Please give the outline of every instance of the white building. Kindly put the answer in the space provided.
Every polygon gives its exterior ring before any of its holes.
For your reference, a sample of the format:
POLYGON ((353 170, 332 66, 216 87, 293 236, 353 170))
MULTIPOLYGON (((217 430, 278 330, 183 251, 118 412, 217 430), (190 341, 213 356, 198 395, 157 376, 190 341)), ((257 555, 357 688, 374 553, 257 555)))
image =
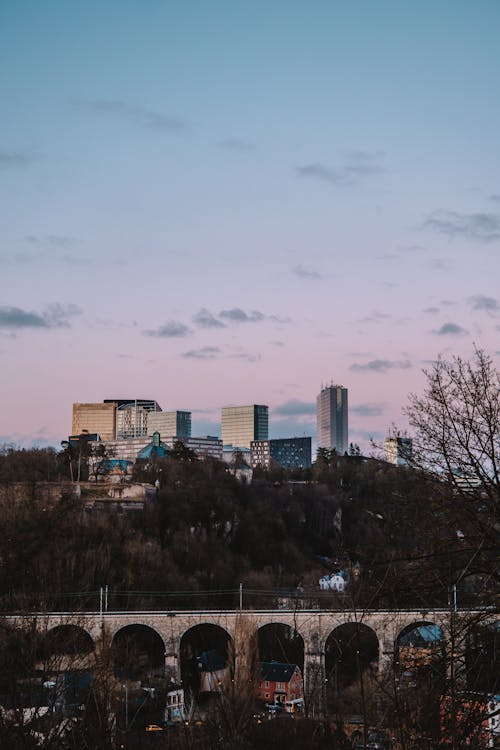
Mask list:
POLYGON ((399 435, 390 435, 384 439, 384 446, 385 460, 397 466, 409 466, 412 456, 412 439, 408 437, 404 437, 399 435))
POLYGON ((346 583, 345 578, 339 573, 330 573, 332 574, 326 575, 319 579, 319 586, 322 591, 335 591, 343 593, 345 591, 346 583))

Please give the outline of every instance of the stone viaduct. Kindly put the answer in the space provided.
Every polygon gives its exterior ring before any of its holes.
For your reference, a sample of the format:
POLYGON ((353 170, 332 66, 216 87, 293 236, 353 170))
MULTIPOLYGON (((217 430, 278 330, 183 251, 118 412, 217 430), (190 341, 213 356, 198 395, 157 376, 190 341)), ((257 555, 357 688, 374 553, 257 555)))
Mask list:
POLYGON ((12 615, 6 618, 13 625, 35 627, 44 633, 64 625, 75 625, 85 631, 96 645, 105 633, 111 642, 119 631, 128 626, 142 626, 150 629, 160 637, 163 643, 166 673, 179 681, 181 640, 194 626, 206 624, 215 625, 224 630, 232 641, 235 658, 235 670, 238 671, 238 659, 250 639, 264 626, 274 624, 287 626, 302 638, 304 649, 304 687, 306 696, 319 681, 323 684, 325 680, 325 652, 328 637, 340 626, 348 623, 371 629, 378 640, 378 671, 383 670, 392 664, 398 637, 406 628, 424 624, 436 625, 442 629, 444 643, 449 639, 451 619, 484 617, 484 611, 451 614, 449 609, 432 609, 397 611, 346 610, 338 611, 313 609, 243 610, 200 611, 135 611, 79 613, 48 613, 18 616, 12 615))

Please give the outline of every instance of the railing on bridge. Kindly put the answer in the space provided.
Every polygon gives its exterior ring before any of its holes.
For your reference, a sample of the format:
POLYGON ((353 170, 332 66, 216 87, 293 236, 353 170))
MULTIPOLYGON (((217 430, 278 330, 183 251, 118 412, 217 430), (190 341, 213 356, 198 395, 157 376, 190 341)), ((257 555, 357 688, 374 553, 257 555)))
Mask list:
POLYGON ((153 591, 113 590, 106 586, 94 591, 56 593, 20 596, 3 595, 0 600, 0 611, 6 612, 47 611, 55 612, 122 611, 180 611, 200 610, 279 609, 289 610, 304 609, 345 609, 349 606, 345 597, 336 596, 334 592, 309 591, 284 589, 265 590, 247 589, 241 586, 237 589, 215 590, 153 591))
MULTIPOLYGON (((0 611, 14 613, 41 611, 49 612, 90 612, 165 611, 278 610, 318 610, 347 611, 368 609, 385 610, 399 609, 391 602, 367 602, 339 592, 297 589, 251 589, 241 586, 237 589, 217 590, 151 591, 115 590, 105 586, 97 590, 80 592, 42 593, 35 595, 5 595, 0 598, 0 611)), ((454 604, 458 609, 481 608, 485 603, 476 599, 475 601, 463 600, 454 604)), ((414 609, 446 609, 447 603, 430 602, 426 605, 420 601, 415 603, 414 609)), ((414 607, 407 605, 399 608, 410 610, 414 607)))

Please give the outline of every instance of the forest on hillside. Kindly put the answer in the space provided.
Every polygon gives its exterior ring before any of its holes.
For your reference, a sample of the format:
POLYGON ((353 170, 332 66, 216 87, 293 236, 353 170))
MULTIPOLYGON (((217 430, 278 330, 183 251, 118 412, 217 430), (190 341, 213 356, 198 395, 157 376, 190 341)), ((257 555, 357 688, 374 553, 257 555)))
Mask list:
MULTIPOLYGON (((451 584, 468 565, 460 587, 463 596, 487 594, 493 585, 491 573, 496 550, 484 544, 471 563, 470 547, 475 544, 477 529, 466 529, 467 519, 458 507, 465 501, 448 488, 414 470, 397 468, 379 460, 321 454, 310 472, 256 471, 250 485, 238 481, 225 464, 197 459, 185 452, 135 467, 136 480, 160 485, 141 511, 124 513, 84 510, 87 498, 104 490, 87 483, 79 496, 63 472, 61 455, 52 450, 6 450, 0 456, 3 532, 0 538, 0 600, 4 609, 26 606, 62 606, 61 594, 93 592, 106 585, 119 606, 176 606, 168 599, 155 603, 155 592, 197 592, 200 606, 217 605, 216 592, 243 590, 254 592, 254 605, 279 591, 319 597, 319 577, 343 569, 349 584, 344 594, 321 595, 325 606, 392 607, 446 605, 451 584), (59 498, 47 496, 47 481, 60 484, 59 498)), ((82 596, 70 600, 74 607, 89 605, 89 599, 82 596)), ((225 606, 235 603, 229 594, 220 603, 225 606)), ((473 497, 464 499, 470 504, 481 502, 473 497)), ((185 598, 177 606, 187 606, 185 598)))
POLYGON ((452 592, 465 605, 492 600, 498 590, 500 468, 500 376, 489 356, 478 349, 472 361, 439 359, 427 374, 427 385, 423 394, 410 396, 406 413, 414 434, 411 466, 398 468, 381 460, 320 449, 312 469, 290 472, 276 467, 268 471, 255 471, 251 483, 240 482, 228 465, 212 460, 201 460, 180 444, 164 458, 136 462, 133 479, 156 487, 143 509, 133 513, 89 512, 85 501, 103 488, 76 482, 72 456, 67 450, 3 448, 0 452, 0 497, 3 533, 0 537, 0 605, 4 608, 62 605, 61 598, 72 593, 71 607, 90 605, 85 595, 107 586, 117 606, 154 606, 156 593, 185 592, 192 606, 213 606, 218 592, 235 591, 241 586, 262 598, 284 592, 319 596, 319 577, 342 571, 348 583, 346 593, 322 598, 322 606, 398 607, 447 605, 452 592))

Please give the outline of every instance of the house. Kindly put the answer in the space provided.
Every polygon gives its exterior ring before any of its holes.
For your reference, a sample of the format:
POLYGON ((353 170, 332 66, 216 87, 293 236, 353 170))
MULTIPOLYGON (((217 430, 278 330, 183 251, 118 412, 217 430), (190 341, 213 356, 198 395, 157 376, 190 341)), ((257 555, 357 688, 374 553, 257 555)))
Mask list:
POLYGON ((270 704, 286 706, 284 705, 292 701, 301 701, 303 698, 303 683, 301 669, 295 664, 291 664, 274 661, 262 662, 259 665, 259 674, 257 683, 255 687, 255 696, 257 700, 270 704))
POLYGON ((185 720, 185 713, 184 690, 181 685, 178 685, 173 682, 169 685, 166 695, 165 715, 164 719, 165 723, 178 723, 185 720))
POLYGON ((319 586, 322 591, 336 591, 342 593, 345 591, 346 584, 345 575, 342 570, 338 572, 326 575, 319 579, 319 586))
POLYGON ((440 744, 443 748, 453 746, 452 734, 457 735, 462 745, 480 748, 496 748, 500 743, 500 722, 499 718, 500 706, 500 696, 477 693, 458 695, 454 701, 447 695, 441 697, 440 706, 440 744))

